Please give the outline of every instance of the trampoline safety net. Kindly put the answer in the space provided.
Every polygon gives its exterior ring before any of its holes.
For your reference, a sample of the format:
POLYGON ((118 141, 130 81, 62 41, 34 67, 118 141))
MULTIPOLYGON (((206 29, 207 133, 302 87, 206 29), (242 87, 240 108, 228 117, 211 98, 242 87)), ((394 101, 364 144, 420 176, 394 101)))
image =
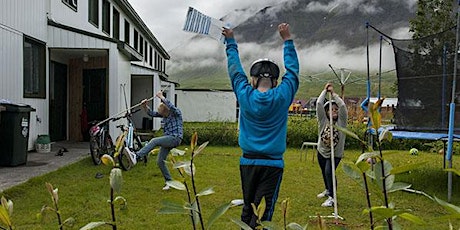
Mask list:
MULTIPOLYGON (((419 131, 444 132, 448 130, 449 124, 449 105, 452 100, 452 93, 455 44, 455 33, 456 27, 452 29, 430 36, 419 39, 411 39, 403 40, 391 39, 395 55, 398 91, 398 104, 394 114, 394 122, 398 130, 419 131)), ((460 96, 458 92, 458 72, 457 72, 455 100, 456 107, 455 118, 455 131, 457 134, 460 130, 460 107, 459 109, 460 96)))

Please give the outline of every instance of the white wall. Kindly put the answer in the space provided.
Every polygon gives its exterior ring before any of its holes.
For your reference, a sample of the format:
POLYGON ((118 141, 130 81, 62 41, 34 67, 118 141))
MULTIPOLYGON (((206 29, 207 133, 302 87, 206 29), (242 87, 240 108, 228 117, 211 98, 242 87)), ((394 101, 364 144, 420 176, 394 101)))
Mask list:
POLYGON ((46 32, 47 20, 46 16, 47 8, 47 0, 0 0, 0 26, 8 27, 22 34, 25 34, 34 38, 42 41, 46 41, 46 32))
POLYGON ((182 112, 184 121, 191 122, 223 121, 236 122, 236 98, 233 92, 229 91, 192 91, 176 89, 177 99, 177 106, 182 112))
MULTIPOLYGON (((34 143, 37 135, 48 133, 48 103, 47 99, 37 98, 23 98, 23 41, 24 35, 28 36, 43 42, 47 41, 46 18, 47 2, 44 0, 36 0, 32 1, 24 0, 0 0, 0 82, 0 99, 6 99, 14 103, 20 103, 29 105, 38 111, 30 113, 29 128, 29 137, 28 150, 34 149, 34 143)), ((46 67, 46 76, 48 76, 48 67, 46 67)), ((48 77, 45 83, 48 89, 48 77)))

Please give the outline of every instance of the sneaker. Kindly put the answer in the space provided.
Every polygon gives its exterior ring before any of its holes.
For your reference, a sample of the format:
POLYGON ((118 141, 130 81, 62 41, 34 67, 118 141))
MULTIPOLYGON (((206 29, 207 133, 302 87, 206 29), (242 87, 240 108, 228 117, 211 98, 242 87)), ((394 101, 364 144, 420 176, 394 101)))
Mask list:
POLYGON ((326 197, 327 193, 328 193, 327 189, 322 192, 318 194, 317 193, 317 198, 322 198, 326 197))
POLYGON ((334 200, 333 198, 329 196, 328 199, 321 204, 322 207, 332 207, 334 204, 334 200))
POLYGON ((132 165, 136 165, 137 161, 137 155, 127 147, 125 147, 125 151, 127 155, 128 160, 129 160, 132 165))
POLYGON ((167 184, 161 189, 164 190, 169 190, 170 188, 171 187, 167 184))

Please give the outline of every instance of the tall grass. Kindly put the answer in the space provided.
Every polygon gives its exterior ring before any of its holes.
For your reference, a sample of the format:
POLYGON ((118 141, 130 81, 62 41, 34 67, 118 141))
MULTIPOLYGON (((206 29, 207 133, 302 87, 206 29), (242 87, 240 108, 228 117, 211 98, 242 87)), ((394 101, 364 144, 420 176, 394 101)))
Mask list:
MULTIPOLYGON (((34 178, 23 184, 6 190, 1 194, 14 202, 13 224, 18 229, 56 229, 55 215, 39 221, 36 217, 43 205, 49 203, 49 195, 45 186, 46 182, 52 183, 54 187, 59 189, 61 215, 75 218, 76 222, 74 229, 78 229, 87 223, 97 220, 110 219, 110 210, 106 202, 109 198, 109 175, 111 168, 103 165, 94 166, 88 157, 81 161, 42 176, 34 178), (105 176, 99 180, 94 176, 100 171, 105 176)), ((168 199, 186 202, 187 198, 182 191, 175 190, 163 191, 164 180, 155 163, 155 156, 151 156, 148 165, 137 165, 131 171, 123 172, 123 185, 120 193, 127 201, 127 209, 117 211, 117 224, 120 229, 192 229, 188 216, 159 214, 162 200, 168 199)), ((295 222, 303 225, 309 223, 309 229, 315 229, 316 215, 331 215, 334 209, 321 207, 322 199, 316 198, 316 194, 324 190, 320 169, 311 149, 307 153, 307 159, 300 160, 300 148, 289 148, 285 154, 285 172, 273 221, 282 224, 281 207, 280 202, 286 198, 290 199, 288 222, 295 222)), ((196 158, 196 183, 199 188, 213 186, 215 194, 200 198, 203 215, 206 220, 219 205, 234 199, 241 199, 239 164, 240 149, 236 147, 209 146, 196 158)), ((396 177, 396 181, 404 181, 412 184, 413 189, 423 191, 430 195, 447 200, 447 173, 443 172, 443 155, 420 151, 418 156, 410 155, 408 151, 384 151, 385 158, 395 166, 418 162, 427 161, 424 167, 396 177)), ((336 174, 338 178, 337 196, 339 215, 346 219, 335 225, 333 219, 326 219, 330 229, 369 229, 368 216, 361 213, 366 206, 364 190, 347 176, 339 167, 336 174)), ((390 200, 400 209, 410 209, 413 213, 428 222, 428 226, 419 226, 403 220, 399 220, 404 229, 449 229, 448 220, 437 218, 446 213, 441 206, 421 195, 403 192, 396 192, 389 195, 390 200)), ((212 225, 212 229, 240 229, 229 218, 239 218, 241 207, 233 207, 212 225)), ((454 175, 452 204, 460 205, 460 182, 458 177, 454 175)), ((357 150, 347 150, 343 161, 355 161, 361 152, 357 150)), ((450 220, 456 230, 460 228, 460 220, 450 220)), ((459 168, 460 162, 453 160, 453 168, 459 168)), ((179 178, 178 172, 171 169, 173 177, 179 178)))

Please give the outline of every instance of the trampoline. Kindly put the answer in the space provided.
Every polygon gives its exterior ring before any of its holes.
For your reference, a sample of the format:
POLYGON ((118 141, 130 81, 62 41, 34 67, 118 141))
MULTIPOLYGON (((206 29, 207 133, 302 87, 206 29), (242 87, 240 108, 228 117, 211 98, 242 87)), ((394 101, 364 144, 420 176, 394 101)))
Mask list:
MULTIPOLYGON (((455 123, 454 120, 460 119, 460 110, 455 108, 460 104, 460 94, 458 89, 460 85, 456 80, 458 71, 457 58, 458 42, 456 41, 457 27, 453 27, 439 33, 416 39, 395 39, 383 33, 368 23, 368 28, 372 28, 380 34, 380 48, 383 40, 389 42, 393 48, 395 59, 397 81, 398 101, 393 120, 393 126, 389 129, 395 139, 413 139, 431 141, 442 141, 444 150, 444 168, 446 168, 446 159, 449 163, 448 167, 452 168, 452 146, 454 141, 460 141, 460 122, 455 123)), ((449 172, 448 181, 448 202, 451 197, 451 172, 449 172)), ((368 82, 368 98, 371 96, 368 82)), ((368 62, 368 76, 369 74, 369 60, 368 62)), ((380 99, 380 91, 377 95, 380 99)))
MULTIPOLYGON (((385 128, 391 132, 394 139, 408 139, 417 140, 438 141, 442 141, 443 145, 443 168, 446 168, 446 159, 447 145, 448 138, 449 136, 447 132, 445 133, 436 133, 422 132, 412 131, 398 130, 393 128, 395 127, 387 127, 385 128)), ((453 141, 460 141, 460 134, 454 134, 453 137, 453 141)))

